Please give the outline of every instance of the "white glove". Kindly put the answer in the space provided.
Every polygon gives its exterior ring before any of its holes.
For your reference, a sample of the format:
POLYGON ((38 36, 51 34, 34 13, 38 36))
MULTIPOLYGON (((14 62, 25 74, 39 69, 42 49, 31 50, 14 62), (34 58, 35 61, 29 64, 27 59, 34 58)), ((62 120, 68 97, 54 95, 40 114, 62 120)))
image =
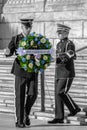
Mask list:
POLYGON ((7 48, 5 49, 4 50, 4 55, 9 55, 10 54, 10 50, 11 49, 7 48))

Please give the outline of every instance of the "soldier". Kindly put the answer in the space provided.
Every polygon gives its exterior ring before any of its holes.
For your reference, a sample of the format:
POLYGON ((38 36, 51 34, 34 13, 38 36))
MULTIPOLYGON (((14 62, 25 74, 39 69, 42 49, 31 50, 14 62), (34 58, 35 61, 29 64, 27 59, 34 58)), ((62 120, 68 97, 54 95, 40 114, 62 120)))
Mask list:
POLYGON ((70 112, 68 115, 69 116, 73 116, 77 114, 77 113, 81 111, 81 110, 78 106, 72 99, 69 95, 68 92, 70 88, 72 83, 75 76, 74 61, 75 58, 76 60, 75 47, 72 41, 68 39, 68 38, 70 27, 60 24, 58 24, 58 26, 57 30, 58 36, 60 40, 61 41, 57 44, 56 57, 56 62, 55 79, 55 118, 52 120, 47 122, 50 123, 64 123, 64 104, 66 105, 70 112))
MULTIPOLYGON (((16 107, 16 116, 17 118, 16 127, 20 127, 22 128, 26 126, 26 125, 28 126, 30 125, 30 121, 29 116, 31 108, 33 105, 37 97, 37 89, 38 85, 37 87, 38 81, 38 73, 32 72, 27 72, 21 68, 19 62, 17 58, 15 58, 11 72, 12 73, 15 75, 15 93, 16 97, 15 101, 16 107), (27 91, 26 102, 25 100, 26 86, 28 87, 27 91), (25 117, 25 121, 24 118, 24 116, 25 117), (25 107, 25 111, 24 110, 25 107), (25 116, 24 115, 25 112, 25 116)), ((5 52, 6 57, 12 56, 15 53, 17 56, 16 51, 17 47, 18 48, 19 41, 21 40, 28 35, 29 35, 30 31, 31 31, 33 19, 20 19, 21 23, 22 33, 17 35, 13 37, 12 38, 12 39, 8 46, 8 50, 7 48, 5 52)))

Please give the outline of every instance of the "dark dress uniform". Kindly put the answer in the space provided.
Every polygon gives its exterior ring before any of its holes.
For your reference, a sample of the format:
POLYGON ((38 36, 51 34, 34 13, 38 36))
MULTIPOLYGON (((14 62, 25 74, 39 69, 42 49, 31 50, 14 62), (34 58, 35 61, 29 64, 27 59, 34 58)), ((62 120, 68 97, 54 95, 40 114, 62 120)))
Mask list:
MULTIPOLYGON (((24 120, 24 106, 25 108, 25 115, 27 115, 27 117, 30 113, 31 108, 33 105, 37 97, 37 89, 38 85, 37 87, 38 81, 38 73, 31 72, 27 72, 23 69, 20 66, 19 62, 17 58, 15 58, 12 68, 11 73, 15 75, 15 89, 16 101, 15 99, 16 103, 15 102, 16 106, 16 112, 17 122, 20 122, 18 123, 23 124, 24 120), (27 87, 27 94, 26 101, 25 101, 26 85, 27 87)), ((24 37, 22 34, 22 33, 16 36, 12 37, 12 39, 8 46, 8 47, 10 50, 9 56, 8 54, 7 57, 10 56, 12 56, 14 53, 14 51, 16 55, 16 50, 18 47, 19 41, 23 39, 21 38, 25 38, 24 37)))
POLYGON ((64 119, 64 102, 65 104, 68 108, 71 114, 74 115, 79 107, 78 106, 72 99, 69 95, 69 94, 65 92, 65 90, 68 86, 68 90, 69 89, 72 83, 73 79, 75 76, 74 61, 73 61, 75 58, 76 57, 75 52, 75 47, 72 41, 71 41, 67 38, 66 38, 62 40, 57 44, 57 50, 56 54, 57 52, 56 56, 57 54, 56 63, 56 69, 55 84, 55 118, 62 119, 64 119), (73 53, 73 56, 71 58, 66 55, 67 52, 72 53, 73 53), (58 55, 59 53, 59 57, 58 55))
MULTIPOLYGON (((75 76, 74 61, 75 58, 76 60, 75 47, 72 41, 68 39, 68 37, 63 38, 65 39, 59 40, 61 41, 57 44, 56 51, 56 61, 55 78, 55 119, 51 121, 48 121, 48 123, 63 123, 64 117, 64 103, 67 106, 70 112, 69 116, 74 116, 78 111, 79 113, 80 109, 76 103, 75 103, 67 92, 68 92, 70 88, 72 83, 75 76)), ((66 26, 60 24, 59 26, 58 24, 58 31, 61 30, 65 31, 69 31, 69 29, 71 29, 66 26)))

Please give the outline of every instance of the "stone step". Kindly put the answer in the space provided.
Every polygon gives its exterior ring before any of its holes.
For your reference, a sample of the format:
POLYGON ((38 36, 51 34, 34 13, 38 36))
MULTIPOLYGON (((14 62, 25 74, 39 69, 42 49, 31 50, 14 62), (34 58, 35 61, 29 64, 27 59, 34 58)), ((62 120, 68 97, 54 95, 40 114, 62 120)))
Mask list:
MULTIPOLYGON (((1 69, 3 73, 4 69, 7 70, 11 70, 11 67, 13 66, 9 65, 5 64, 7 65, 0 65, 0 71, 1 69)), ((55 67, 56 66, 52 65, 50 67, 49 66, 45 72, 49 72, 51 68, 51 72, 55 72, 55 67)), ((77 64, 75 68, 78 70, 80 69, 83 70, 84 70, 84 65, 85 64, 78 64, 78 66, 77 64)), ((86 71, 87 69, 87 68, 85 68, 86 71)))
MULTIPOLYGON (((68 91, 70 92, 79 94, 83 92, 83 94, 87 94, 87 91, 86 86, 82 86, 81 89, 79 85, 77 87, 76 85, 74 86, 72 85, 71 89, 68 91)), ((48 84, 46 85, 45 86, 45 92, 47 90, 49 92, 53 91, 54 93, 55 88, 54 84, 52 85, 53 84, 48 84), (50 87, 49 88, 49 86, 50 86, 50 87)), ((40 89, 40 84, 39 87, 40 89)))
MULTIPOLYGON (((84 60, 87 59, 87 54, 82 54, 84 55, 80 54, 82 55, 77 55, 77 59, 75 61, 80 59, 84 60)), ((6 57, 3 52, 0 52, 0 58, 9 58, 7 59, 11 58, 12 58, 12 59, 16 57, 15 55, 14 55, 10 57, 6 57)))
POLYGON ((85 53, 77 53, 77 57, 87 57, 87 54, 85 53))
MULTIPOLYGON (((76 67, 81 67, 84 66, 82 67, 87 66, 87 63, 85 60, 84 63, 82 59, 81 64, 80 61, 76 61, 75 64, 76 67), (84 64, 85 61, 86 63, 84 64)), ((46 69, 49 70, 51 69, 56 70, 54 69, 55 67, 55 63, 53 63, 46 69)))
MULTIPOLYGON (((50 107, 54 105, 55 101, 53 98, 49 99, 47 97, 45 98, 46 101, 45 101, 45 104, 47 108, 47 106, 50 107), (47 105, 49 103, 49 105, 47 105)), ((80 107, 84 108, 84 107, 86 107, 87 101, 84 101, 84 99, 80 101, 80 100, 76 100, 75 98, 72 98, 80 107), (84 101, 84 102, 83 101, 84 101)))
POLYGON ((14 78, 14 75, 13 75, 9 73, 10 74, 0 73, 0 80, 12 80, 13 82, 14 78))
POLYGON ((0 91, 3 92, 14 92, 14 89, 12 88, 0 88, 0 91))
POLYGON ((0 98, 0 99, 4 99, 2 100, 7 99, 12 99, 12 101, 15 97, 14 93, 13 95, 3 95, 5 94, 2 95, 1 93, 0 98))
MULTIPOLYGON (((8 96, 8 98, 6 97, 1 97, 0 100, 0 104, 3 104, 5 106, 12 106, 14 103, 14 97, 8 96)), ((55 104, 54 106, 55 101, 51 99, 52 100, 45 98, 46 99, 45 102, 45 108, 50 110, 53 111, 55 106, 55 104)), ((77 103, 75 99, 74 101, 82 108, 85 108, 86 107, 85 103, 86 105, 86 102, 83 102, 77 101, 77 103)), ((41 106, 41 103, 39 102, 41 102, 38 96, 36 103, 33 105, 39 107, 41 106)))
POLYGON ((87 64, 82 63, 78 63, 76 64, 75 62, 75 67, 85 67, 83 68, 87 67, 87 64))
POLYGON ((0 76, 0 80, 5 81, 14 81, 14 78, 10 76, 11 77, 0 76))
MULTIPOLYGON (((76 125, 82 125, 82 124, 86 125, 87 123, 84 121, 83 123, 82 117, 72 117, 69 118, 65 117, 64 122, 66 123, 70 123, 76 125), (80 118, 80 120, 78 119, 80 118)), ((34 114, 36 117, 37 118, 44 120, 44 119, 48 121, 49 120, 51 120, 55 117, 54 114, 53 114, 46 112, 35 112, 34 114)), ((84 118, 86 118, 85 115, 84 118)))
MULTIPOLYGON (((80 89, 71 87, 73 88, 69 90, 69 92, 76 93, 80 94, 81 93, 87 94, 87 90, 82 88, 80 89)), ((49 87, 51 88, 47 88, 47 91, 54 91, 54 87, 52 86, 49 87)))
MULTIPOLYGON (((87 83, 87 82, 82 80, 83 81, 80 80, 79 82, 77 79, 73 81, 72 88, 85 89, 86 89, 87 83)), ((14 78, 11 78, 13 79, 8 81, 7 79, 6 81, 7 77, 5 80, 5 83, 4 81, 0 79, 0 87, 13 87, 14 85, 14 78)), ((45 84, 46 88, 50 90, 50 91, 53 90, 54 89, 54 79, 53 81, 51 80, 52 81, 45 80, 45 84), (53 89, 52 89, 52 88, 53 88, 53 89)), ((39 87, 41 84, 40 83, 40 79, 39 82, 39 87)))
POLYGON ((9 70, 10 68, 11 70, 11 65, 7 65, 3 64, 5 65, 0 65, 0 69, 4 70, 3 69, 9 70))
POLYGON ((73 124, 76 120, 76 122, 79 121, 80 123, 80 125, 87 125, 87 119, 86 121, 87 117, 86 115, 82 116, 84 115, 77 115, 73 117, 67 117, 67 118, 70 122, 71 123, 72 122, 73 124))
MULTIPOLYGON (((81 62, 77 60, 77 61, 74 62, 76 67, 85 66, 87 66, 87 63, 86 65, 87 61, 85 64, 84 65, 85 59, 83 63, 83 59, 81 62)), ((53 69, 53 71, 55 67, 55 63, 53 63, 47 68, 49 69, 53 69)))
POLYGON ((4 70, 0 69, 0 73, 6 74, 10 74, 11 73, 11 69, 5 70, 7 69, 2 69, 4 70))
MULTIPOLYGON (((84 69, 84 67, 79 67, 78 65, 77 69, 75 66, 75 72, 78 73, 85 74, 87 72, 87 68, 84 69)), ((44 71, 46 76, 47 75, 50 76, 48 75, 55 76, 55 72, 54 69, 46 69, 48 70, 44 71)), ((2 70, 2 72, 3 72, 3 71, 2 70)))
MULTIPOLYGON (((54 117, 54 113, 51 113, 47 111, 43 112, 41 112, 41 110, 35 107, 33 107, 31 113, 30 112, 31 119, 33 117, 34 118, 48 121, 49 120, 53 119, 54 117)), ((76 122, 75 125, 77 124, 78 121, 78 125, 82 125, 80 124, 83 123, 85 124, 86 120, 85 120, 87 117, 85 116, 81 117, 83 116, 78 116, 80 117, 67 117, 69 118, 65 117, 64 122, 67 123, 72 122, 76 122), (83 121, 83 119, 84 119, 84 120, 83 121)), ((13 109, 10 107, 5 108, 7 107, 0 107, 0 112, 4 113, 2 112, 7 113, 9 113, 14 114, 14 118, 15 116, 14 112, 15 114, 15 108, 13 109), (9 110, 10 110, 10 111, 9 112, 9 110)))
MULTIPOLYGON (((85 81, 81 81, 75 80, 77 81, 73 81, 73 85, 79 85, 77 86, 82 85, 84 85, 82 86, 87 85, 87 82, 85 81)), ((45 79, 46 85, 50 86, 54 86, 54 80, 52 81, 51 79, 50 81, 45 79)), ((40 83, 40 80, 39 81, 40 83)))
MULTIPOLYGON (((46 106, 44 107, 49 107, 49 108, 55 103, 54 98, 54 96, 48 97, 50 96, 46 96, 45 98, 45 102, 46 106), (49 105, 48 106, 48 104, 49 104, 49 105)), ((7 102, 6 103, 8 104, 13 102, 14 98, 14 97, 12 99, 10 94, 9 96, 4 95, 7 93, 2 93, 4 94, 0 95, 6 97, 4 98, 1 97, 0 100, 1 98, 0 102, 2 102, 6 100, 7 102), (7 96, 8 97, 8 101, 7 98, 7 96), (12 100, 12 102, 9 101, 12 100)), ((86 101, 84 97, 84 99, 77 98, 73 98, 74 101, 78 103, 76 104, 79 104, 79 106, 83 107, 87 106, 85 104, 87 103, 87 99, 86 101)), ((38 96, 38 102, 37 100, 36 104, 40 103, 40 99, 39 98, 41 97, 39 93, 38 96)), ((8 93, 6 94, 8 95, 8 93)), ((11 95, 13 96, 15 95, 11 95)), ((73 96, 72 95, 72 97, 73 97, 73 96)))
POLYGON ((12 96, 15 94, 12 92, 1 92, 0 90, 0 95, 4 95, 7 96, 5 95, 12 96))
POLYGON ((4 73, 0 73, 0 77, 12 77, 13 78, 14 77, 13 74, 9 73, 9 74, 4 73))
MULTIPOLYGON (((80 78, 78 77, 83 78, 87 78, 86 70, 82 71, 78 71, 80 72, 76 71, 76 73, 75 76, 76 74, 75 78, 80 78), (84 72, 84 73, 83 74, 83 72, 84 72)), ((55 73, 50 71, 49 72, 45 72, 45 77, 46 75, 45 80, 48 76, 49 79, 51 75, 51 79, 52 77, 55 78, 55 73)))
MULTIPOLYGON (((14 100, 10 101, 11 100, 6 100, 6 102, 1 101, 3 102, 0 101, 0 106, 5 107, 13 107, 14 109, 14 100)), ((53 112, 54 114, 54 110, 55 106, 52 107, 50 104, 45 104, 45 110, 51 112, 52 113, 53 112)), ((41 104, 38 100, 37 98, 37 100, 33 106, 35 109, 35 107, 39 109, 41 108, 41 104)), ((83 110, 78 114, 81 115, 85 115, 85 112, 83 110)), ((65 106, 65 112, 68 113, 69 113, 69 112, 65 106)), ((82 107, 82 109, 83 109, 83 108, 82 107)))
POLYGON ((3 99, 5 100, 1 99, 3 100, 0 99, 0 105, 3 104, 1 105, 8 106, 9 105, 13 107, 14 103, 14 99, 10 99, 12 98, 8 99, 3 99))
MULTIPOLYGON (((83 86, 80 85, 81 87, 86 86, 86 78, 85 77, 75 77, 72 84, 72 86, 79 87, 77 86, 77 83, 79 84, 80 82, 82 82, 81 84, 84 83, 84 85, 83 86), (79 82, 79 83, 78 82, 79 82)), ((54 86, 55 85, 55 77, 52 77, 52 76, 45 76, 45 78, 44 78, 44 83, 46 87, 46 85, 49 85, 49 88, 50 86, 54 86), (49 81, 51 81, 50 83, 49 81)), ((40 84, 40 78, 37 79, 39 80, 39 84, 40 84)))
POLYGON ((13 61, 14 59, 15 57, 16 59, 16 56, 6 57, 5 55, 1 55, 0 58, 0 60, 4 61, 2 60, 4 59, 8 61, 9 60, 13 61))
MULTIPOLYGON (((69 91, 69 93, 72 97, 77 98, 86 99, 87 98, 87 94, 81 93, 74 93, 76 92, 73 93, 69 91)), ((56 92, 52 91, 46 90, 45 93, 45 95, 49 96, 50 98, 54 97, 55 93, 56 92)), ((40 96, 41 93, 39 89, 38 93, 40 96)))
MULTIPOLYGON (((6 101, 6 103, 13 103, 14 99, 14 94, 12 93, 7 92, 4 92, 0 93, 1 96, 0 97, 1 100, 0 101, 1 102, 5 101, 4 102, 6 101), (12 100, 12 102, 9 101, 12 100)), ((52 97, 50 99, 49 95, 45 95, 47 96, 45 97, 46 101, 45 102, 47 107, 51 107, 52 104, 54 104, 54 96, 50 96, 52 97)), ((38 99, 37 97, 38 101, 37 99, 36 104, 38 104, 38 102, 40 106, 41 105, 40 102, 41 95, 39 93, 38 95, 38 99)), ((81 104, 81 102, 83 106, 84 104, 84 107, 86 102, 82 102, 77 100, 78 101, 76 102, 81 104)))
MULTIPOLYGON (((40 109, 41 108, 37 106, 33 106, 31 113, 31 117, 33 115, 34 118, 41 118, 43 121, 43 119, 47 120, 48 119, 49 121, 50 118, 54 118, 54 111, 52 114, 51 110, 50 112, 48 108, 47 110, 47 107, 45 112, 41 112, 40 109)), ((15 107, 14 106, 13 110, 11 106, 4 107, 6 106, 0 106, 1 110, 0 108, 0 112, 9 113, 13 113, 13 115, 15 111, 15 107), (9 108, 9 112, 8 110, 9 108)), ((71 119, 66 120, 69 121, 76 121, 76 117, 73 118, 72 116, 71 119)), ((81 113, 77 114, 81 117, 82 114, 81 113)), ((67 113, 66 109, 65 112, 66 113, 67 113)), ((67 119, 66 117, 65 120, 67 119)), ((81 122, 81 121, 80 120, 80 122, 81 122)))
POLYGON ((76 77, 83 77, 87 78, 87 74, 83 73, 84 74, 80 73, 76 73, 76 77))
MULTIPOLYGON (((14 58, 10 57, 8 58, 4 57, 0 57, 0 64, 2 65, 3 63, 3 66, 5 62, 5 65, 12 65, 12 64, 14 60, 14 58)), ((78 66, 76 65, 81 66, 83 66, 81 65, 87 66, 87 62, 84 58, 84 60, 78 60, 80 59, 76 60, 75 61, 75 65, 78 66)), ((51 64, 48 68, 51 69, 51 68, 55 68, 55 63, 56 62, 52 63, 51 64)))
MULTIPOLYGON (((76 98, 72 97, 72 98, 78 105, 80 103, 81 104, 82 102, 82 106, 84 103, 84 107, 87 103, 87 101, 84 97, 83 99, 81 98, 76 98)), ((45 96, 46 101, 45 102, 47 106, 48 102, 50 104, 54 104, 55 102, 54 97, 51 97, 51 99, 49 99, 46 97, 45 96)), ((48 97, 49 97, 49 96, 48 95, 48 97)))
MULTIPOLYGON (((0 79, 5 79, 9 80, 9 79, 13 80, 14 77, 11 73, 10 75, 10 70, 0 70, 1 74, 0 72, 0 79), (8 78, 8 76, 9 76, 9 77, 8 78)), ((87 74, 85 74, 85 70, 83 74, 80 70, 80 73, 76 73, 76 75, 75 79, 79 79, 80 78, 84 80, 85 80, 86 77, 87 79, 87 74)), ((52 79, 54 82, 55 78, 55 73, 54 75, 51 71, 50 73, 45 73, 45 80, 47 78, 48 79, 52 79)))
POLYGON ((79 59, 74 61, 76 62, 74 63, 79 63, 84 64, 82 63, 87 64, 87 60, 79 59))
POLYGON ((15 112, 14 107, 9 107, 1 106, 0 104, 0 114, 1 112, 8 113, 12 113, 13 114, 15 112))
POLYGON ((87 68, 84 68, 84 66, 79 66, 79 63, 78 66, 75 66, 75 69, 80 70, 85 70, 83 69, 87 70, 87 68))
MULTIPOLYGON (((50 75, 52 74, 49 75, 45 74, 44 80, 47 81, 48 81, 48 80, 52 82, 52 81, 55 82, 55 75, 50 75)), ((83 78, 82 76, 81 78, 79 73, 78 76, 75 77, 73 82, 76 81, 80 80, 81 81, 85 81, 86 79, 85 75, 86 76, 87 75, 83 74, 83 78)), ((40 75, 38 78, 40 82, 40 75)))
MULTIPOLYGON (((50 114, 55 114, 55 105, 51 106, 49 105, 51 104, 47 105, 49 104, 44 104, 46 105, 45 110, 45 112, 52 113, 50 114), (50 110, 50 108, 51 108, 51 109, 50 110)), ((83 111, 83 107, 80 106, 81 110, 82 111, 77 114, 77 115, 81 116, 85 116, 87 114, 85 113, 87 112, 83 111)), ((65 106, 64 105, 64 110, 66 114, 65 114, 66 116, 69 112, 68 108, 65 106)), ((41 107, 41 105, 38 101, 38 103, 33 106, 35 107, 41 107)))
MULTIPOLYGON (((1 94, 2 97, 0 98, 1 100, 0 100, 1 103, 2 101, 7 101, 5 103, 9 103, 11 99, 12 100, 11 103, 13 102, 13 99, 14 99, 14 94, 13 93, 9 93, 9 92, 1 92, 0 94, 1 94), (12 99, 11 96, 12 96, 12 99), (3 96, 5 96, 3 97, 3 96), (7 98, 7 97, 9 97, 7 98), (8 96, 7 96, 8 95, 8 96)), ((51 107, 51 105, 55 103, 55 101, 54 101, 54 96, 52 94, 51 97, 48 95, 45 96, 45 99, 46 100, 45 103, 46 103, 46 106, 51 107), (49 104, 49 105, 48 105, 49 104)), ((73 99, 73 100, 84 107, 87 102, 86 98, 81 98, 81 97, 79 98, 79 97, 74 97, 71 95, 73 99)), ((40 97, 41 97, 40 93, 38 94, 38 101, 36 102, 38 104, 40 102, 40 97)))
MULTIPOLYGON (((70 90, 71 92, 71 89, 73 93, 74 92, 76 91, 76 93, 83 92, 86 94, 87 91, 84 90, 86 90, 86 86, 87 84, 83 83, 83 85, 82 87, 80 83, 80 87, 79 84, 77 85, 78 82, 75 82, 74 84, 74 81, 70 90), (75 90, 75 91, 72 90, 76 89, 75 90)), ((4 81, 0 81, 0 88, 4 89, 4 88, 8 89, 7 88, 9 89, 14 87, 14 82, 8 81, 7 80, 4 84, 4 81)), ((49 83, 45 84, 45 86, 46 89, 45 92, 46 90, 52 92, 50 91, 54 91, 54 84, 50 83, 49 83)), ((40 90, 40 84, 41 86, 40 82, 38 87, 39 87, 40 90)))
POLYGON ((10 81, 7 82, 6 80, 5 82, 0 80, 0 88, 6 89, 6 88, 10 89, 8 88, 14 88, 14 82, 10 81))
MULTIPOLYGON (((69 91, 70 94, 76 96, 74 95, 78 96, 82 96, 86 97, 87 95, 87 90, 86 86, 81 86, 83 87, 77 86, 79 87, 75 86, 72 85, 71 89, 69 91)), ((13 92, 14 90, 14 84, 10 82, 8 85, 8 81, 7 83, 2 84, 4 83, 0 83, 0 90, 3 92, 13 92)), ((46 95, 48 93, 49 95, 49 92, 52 96, 52 92, 54 95, 54 87, 52 86, 48 87, 50 86, 45 86, 46 90, 45 91, 46 95)), ((39 87, 39 91, 38 89, 39 93, 41 91, 40 88, 40 84, 39 87)))
MULTIPOLYGON (((83 108, 86 107, 87 101, 87 92, 86 88, 87 84, 86 80, 87 76, 86 72, 87 70, 87 55, 78 55, 77 58, 77 60, 75 60, 76 78, 75 78, 72 86, 69 92, 71 96, 77 104, 81 107, 82 111, 77 115, 75 117, 67 118, 66 121, 70 121, 69 122, 74 124, 78 124, 80 125, 81 123, 85 124, 85 118, 87 118, 87 117, 84 117, 86 113, 86 112, 83 111, 83 108), (81 117, 82 115, 84 118, 84 119, 81 117)), ((15 57, 13 57, 7 58, 2 55, 1 55, 0 56, 0 112, 14 113, 15 112, 14 101, 15 96, 14 93, 14 76, 10 74, 10 72, 12 65, 13 61, 15 57)), ((41 99, 40 86, 40 82, 39 85, 39 92, 38 97, 32 109, 31 115, 36 118, 49 119, 54 117, 54 107, 55 109, 54 102, 55 104, 54 97, 54 89, 55 71, 55 62, 53 62, 48 68, 45 72, 45 107, 45 112, 47 115, 39 113, 38 115, 37 112, 38 110, 40 113, 41 107, 41 99), (50 118, 49 113, 53 115, 50 118)), ((68 113, 68 111, 66 107, 65 108, 65 112, 68 113)), ((1 53, 0 51, 0 55, 1 53)))
MULTIPOLYGON (((54 98, 50 98, 49 96, 45 98, 45 104, 46 106, 45 107, 52 108, 53 111, 55 105, 55 101, 54 98)), ((76 101, 74 100, 81 108, 85 108, 86 107, 86 103, 85 102, 76 101)), ((38 100, 39 100, 39 99, 42 96, 38 95, 38 100)), ((39 102, 39 101, 38 101, 39 102)))

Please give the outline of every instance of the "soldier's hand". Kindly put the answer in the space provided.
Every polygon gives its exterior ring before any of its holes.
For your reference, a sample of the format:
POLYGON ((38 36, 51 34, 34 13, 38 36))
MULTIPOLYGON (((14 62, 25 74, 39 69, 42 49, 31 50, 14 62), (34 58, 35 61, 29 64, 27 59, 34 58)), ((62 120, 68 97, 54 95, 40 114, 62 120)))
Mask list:
POLYGON ((56 57, 56 62, 57 64, 61 63, 61 59, 58 57, 57 59, 56 57))
POLYGON ((5 49, 4 50, 4 54, 5 56, 10 54, 10 50, 11 49, 7 48, 5 49))

